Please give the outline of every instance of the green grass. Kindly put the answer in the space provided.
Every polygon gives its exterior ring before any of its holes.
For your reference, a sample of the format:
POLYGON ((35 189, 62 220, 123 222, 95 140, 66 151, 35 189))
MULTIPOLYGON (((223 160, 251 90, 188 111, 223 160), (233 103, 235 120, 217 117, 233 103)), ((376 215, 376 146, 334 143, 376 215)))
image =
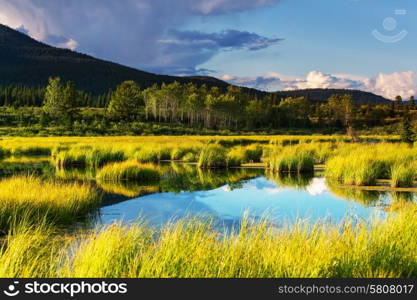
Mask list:
POLYGON ((309 149, 305 149, 301 146, 294 146, 292 147, 288 146, 286 147, 278 147, 271 150, 270 149, 269 156, 267 159, 267 165, 270 170, 274 172, 285 172, 306 173, 310 173, 314 172, 314 163, 315 153, 309 149))
POLYGON ((236 146, 231 149, 230 150, 227 155, 228 159, 231 161, 237 162, 240 164, 247 163, 260 162, 263 152, 263 146, 259 144, 251 144, 253 145, 245 146, 236 146))
POLYGON ((417 276, 417 255, 415 248, 417 237, 415 230, 417 223, 415 216, 416 208, 414 204, 413 209, 402 210, 384 220, 375 218, 370 224, 360 222, 356 225, 346 222, 336 225, 321 222, 311 225, 307 222, 299 221, 294 224, 277 227, 265 221, 253 221, 244 217, 239 229, 225 234, 221 231, 215 230, 212 223, 190 219, 167 225, 158 231, 142 224, 126 226, 116 224, 82 236, 81 240, 76 243, 66 237, 53 235, 50 231, 33 228, 11 232, 7 236, 0 251, 0 275, 7 277, 84 277, 175 278, 312 278, 321 277, 326 278, 409 277, 413 278, 417 276))
POLYGON ((56 166, 62 168, 73 166, 77 166, 92 167, 94 168, 102 166, 107 163, 119 161, 123 161, 125 158, 124 152, 121 150, 116 150, 109 148, 93 148, 86 146, 84 147, 72 148, 68 150, 59 151, 55 154, 54 161, 56 166))
POLYGON ((17 156, 39 156, 43 155, 47 156, 51 155, 52 150, 48 147, 36 146, 20 146, 22 147, 18 147, 11 149, 11 154, 17 156))
POLYGON ((413 162, 405 160, 401 162, 397 163, 396 163, 392 166, 390 174, 391 176, 391 187, 411 187, 414 185, 414 181, 416 178, 416 164, 413 162))
POLYGON ((44 219, 50 223, 60 225, 67 225, 84 218, 99 206, 101 198, 97 190, 87 184, 55 182, 53 181, 42 180, 33 176, 19 176, 6 179, 0 180, 0 231, 7 232, 13 226, 23 221, 35 224, 44 219))
POLYGON ((54 263, 62 253, 62 246, 65 246, 65 242, 54 234, 54 229, 49 226, 45 219, 40 219, 36 225, 24 221, 14 226, 14 227, 2 241, 0 248, 0 278, 17 278, 40 277, 53 277, 56 273, 56 267, 54 263))
POLYGON ((2 147, 0 147, 0 159, 1 159, 9 155, 10 155, 10 151, 2 147))
POLYGON ((343 157, 336 156, 327 162, 326 167, 326 177, 336 180, 344 184, 353 185, 375 185, 377 180, 378 179, 383 178, 386 171, 386 165, 384 161, 379 160, 371 154, 361 153, 360 151, 356 151, 347 156, 343 157))
POLYGON ((191 157, 195 158, 196 156, 201 150, 199 147, 191 146, 180 146, 172 149, 170 157, 171 160, 187 161, 191 161, 191 157))
POLYGON ((171 159, 171 155, 172 149, 170 146, 156 145, 148 145, 141 148, 133 154, 132 158, 137 160, 138 162, 145 163, 156 163, 161 161, 162 160, 169 160, 171 159))
POLYGON ((236 166, 240 166, 241 162, 232 157, 228 156, 227 149, 219 145, 212 144, 207 146, 203 148, 199 156, 198 163, 198 167, 203 168, 226 168, 236 166))
POLYGON ((125 162, 108 164, 102 168, 97 172, 97 179, 102 180, 133 180, 143 182, 155 182, 159 181, 161 175, 158 167, 151 164, 141 164, 135 161, 126 161, 125 162))
POLYGON ((417 158, 417 153, 416 149, 403 145, 379 144, 381 145, 360 145, 340 147, 326 163, 326 175, 329 179, 343 184, 352 185, 375 185, 378 179, 390 179, 392 187, 411 187, 415 178, 414 163, 417 158))

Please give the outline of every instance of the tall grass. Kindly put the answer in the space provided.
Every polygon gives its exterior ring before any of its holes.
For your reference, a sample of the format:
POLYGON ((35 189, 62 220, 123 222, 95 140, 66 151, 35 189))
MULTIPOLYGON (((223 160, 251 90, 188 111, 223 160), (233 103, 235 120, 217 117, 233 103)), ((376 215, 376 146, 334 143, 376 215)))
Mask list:
POLYGON ((37 145, 25 145, 20 147, 12 148, 10 152, 12 154, 10 155, 19 156, 39 156, 43 155, 47 156, 51 155, 52 151, 52 149, 48 147, 44 147, 37 145))
POLYGON ((391 187, 411 187, 414 185, 414 181, 416 178, 417 173, 416 172, 416 163, 412 161, 407 161, 407 159, 400 162, 396 162, 391 168, 390 177, 391 175, 391 187))
POLYGON ((355 185, 375 185, 378 178, 379 179, 385 177, 386 171, 386 162, 379 160, 371 153, 367 154, 358 151, 346 156, 336 156, 327 162, 326 167, 326 176, 332 179, 334 179, 344 184, 355 185))
POLYGON ((0 147, 0 159, 2 159, 8 155, 10 155, 10 151, 2 147, 0 147))
POLYGON ((267 165, 270 170, 274 172, 283 172, 310 173, 314 172, 314 152, 308 149, 304 149, 303 147, 299 146, 293 147, 280 147, 272 149, 269 153, 269 156, 267 160, 267 165))
POLYGON ((394 187, 408 187, 412 186, 415 179, 415 173, 414 168, 417 157, 417 150, 403 145, 379 144, 381 145, 362 145, 351 147, 343 147, 338 150, 326 164, 326 177, 343 184, 354 185, 375 185, 378 179, 391 179, 391 185, 394 187))
POLYGON ((55 155, 54 160, 56 166, 63 168, 71 166, 99 167, 107 163, 119 161, 123 161, 125 158, 124 152, 120 150, 115 150, 111 148, 92 148, 85 146, 86 147, 72 148, 69 150, 58 151, 55 155))
POLYGON ((21 221, 30 222, 34 224, 44 219, 51 223, 55 224, 64 225, 73 223, 77 220, 81 219, 96 209, 100 203, 100 196, 96 189, 87 184, 54 182, 42 180, 33 176, 19 176, 1 180, 0 183, 0 230, 4 231, 8 231, 12 225, 19 224, 21 221))
POLYGON ((207 146, 203 148, 200 154, 198 162, 198 167, 203 168, 224 168, 236 166, 240 166, 241 161, 236 160, 232 157, 228 156, 227 149, 219 145, 212 144, 207 146))
POLYGON ((97 179, 102 180, 134 180, 144 182, 154 182, 159 181, 161 175, 159 169, 155 166, 151 164, 141 164, 133 160, 119 163, 115 163, 109 164, 100 169, 97 173, 97 179))
MULTIPOLYGON (((97 180, 97 184, 101 189, 107 193, 120 195, 131 198, 137 197, 145 195, 152 194, 160 192, 160 189, 158 185, 153 186, 151 185, 144 185, 140 183, 133 181, 118 181, 110 180, 112 181, 106 180, 107 181, 101 180, 97 180)), ((103 203, 105 204, 105 199, 103 203)))
POLYGON ((246 163, 260 162, 262 157, 263 151, 263 146, 259 144, 251 144, 253 145, 245 146, 236 146, 231 149, 228 153, 227 155, 229 160, 233 161, 238 162, 241 164, 246 163))
POLYGON ((345 222, 338 225, 333 225, 319 222, 310 226, 301 220, 295 224, 278 227, 265 221, 253 221, 247 218, 243 219, 239 228, 226 234, 215 230, 213 223, 198 221, 194 219, 181 221, 167 225, 158 231, 142 225, 123 226, 118 224, 84 235, 80 242, 70 244, 63 237, 47 235, 35 230, 33 235, 28 231, 21 233, 9 233, 0 253, 0 274, 9 277, 82 277, 209 278, 297 278, 322 277, 326 278, 401 277, 417 277, 417 255, 415 248, 417 237, 415 230, 417 223, 415 216, 416 208, 414 204, 413 209, 403 210, 384 219, 374 219, 370 224, 345 222))
POLYGON ((53 230, 45 221, 45 219, 41 219, 38 224, 34 225, 24 221, 14 226, 14 227, 2 241, 0 248, 0 278, 17 278, 40 277, 53 277, 56 273, 56 266, 53 264, 62 253, 61 251, 63 243, 62 239, 58 239, 53 234, 53 230))
POLYGON ((193 160, 191 157, 195 158, 200 151, 201 151, 200 147, 192 146, 179 146, 172 149, 170 158, 171 160, 188 161, 193 160))
POLYGON ((143 147, 133 154, 132 158, 135 159, 140 162, 145 163, 149 163, 153 162, 154 163, 159 162, 162 160, 170 160, 171 158, 171 153, 172 149, 170 146, 154 145, 151 144, 143 147))

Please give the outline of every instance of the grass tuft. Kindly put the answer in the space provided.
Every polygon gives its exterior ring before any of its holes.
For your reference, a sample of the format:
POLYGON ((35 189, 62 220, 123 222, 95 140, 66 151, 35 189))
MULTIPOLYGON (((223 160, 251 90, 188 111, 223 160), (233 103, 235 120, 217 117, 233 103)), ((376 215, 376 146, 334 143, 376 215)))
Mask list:
POLYGON ((36 225, 41 220, 45 219, 50 223, 61 225, 66 225, 71 224, 78 220, 82 219, 92 212, 99 206, 101 198, 97 190, 87 184, 55 182, 42 180, 33 176, 20 176, 1 180, 0 183, 0 230, 6 232, 14 225, 19 224, 22 220, 36 225))
POLYGON ((100 169, 97 174, 97 179, 102 180, 135 180, 143 182, 154 182, 159 181, 161 175, 160 174, 159 168, 151 164, 141 164, 135 161, 131 160, 126 162, 116 163, 109 164, 100 169))

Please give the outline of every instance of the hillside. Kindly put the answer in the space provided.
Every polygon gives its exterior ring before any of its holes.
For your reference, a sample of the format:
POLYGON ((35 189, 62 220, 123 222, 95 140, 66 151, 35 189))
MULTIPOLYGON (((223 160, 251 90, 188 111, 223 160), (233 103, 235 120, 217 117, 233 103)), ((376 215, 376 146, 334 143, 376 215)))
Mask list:
MULTIPOLYGON (((45 86, 50 76, 59 76, 64 80, 70 80, 74 81, 78 89, 95 94, 106 93, 124 80, 133 80, 139 83, 143 89, 154 84, 169 83, 176 81, 183 83, 192 82, 199 85, 217 86, 224 90, 229 84, 216 78, 203 76, 181 77, 154 74, 95 58, 91 56, 65 49, 56 48, 37 41, 22 33, 0 24, 0 85, 19 85, 33 87, 45 86)), ((324 102, 333 94, 352 94, 355 103, 370 103, 377 104, 390 103, 387 99, 367 92, 352 90, 328 89, 313 89, 309 90, 283 91, 271 93, 278 98, 306 96, 312 102, 324 102)), ((245 92, 261 97, 269 93, 248 88, 243 88, 245 92)))
POLYGON ((356 90, 334 89, 303 89, 305 90, 283 91, 273 93, 279 98, 296 97, 306 97, 312 102, 323 102, 327 100, 331 95, 339 95, 348 94, 352 95, 353 99, 356 104, 386 104, 391 102, 391 101, 381 96, 376 95, 372 93, 356 90))
POLYGON ((198 84, 206 84, 209 86, 218 86, 224 88, 229 84, 215 78, 207 77, 180 77, 157 75, 103 60, 97 59, 88 55, 82 54, 66 49, 55 48, 37 41, 22 33, 0 24, 0 85, 20 84, 30 86, 44 86, 50 76, 59 76, 65 80, 70 80, 74 81, 79 89, 95 93, 104 93, 113 88, 122 81, 129 80, 137 81, 143 88, 148 87, 154 84, 169 83, 176 81, 183 83, 192 82, 198 84))

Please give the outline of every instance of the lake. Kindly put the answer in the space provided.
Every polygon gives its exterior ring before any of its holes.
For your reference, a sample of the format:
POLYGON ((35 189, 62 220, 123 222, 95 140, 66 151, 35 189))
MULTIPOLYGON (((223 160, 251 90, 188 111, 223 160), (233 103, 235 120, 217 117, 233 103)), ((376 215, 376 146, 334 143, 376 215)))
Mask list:
POLYGON ((58 178, 67 181, 89 181, 103 191, 103 204, 92 223, 98 226, 106 225, 119 221, 127 223, 134 222, 140 218, 152 226, 159 227, 171 221, 187 216, 208 217, 214 219, 216 223, 229 227, 239 223, 245 213, 255 219, 265 217, 278 223, 291 222, 297 219, 304 219, 311 223, 320 220, 338 223, 348 216, 354 220, 368 220, 374 216, 384 216, 386 212, 385 208, 393 201, 401 200, 415 201, 415 193, 367 191, 337 187, 330 184, 319 174, 307 176, 270 174, 263 169, 245 168, 222 170, 201 170, 193 165, 172 163, 162 165, 164 174, 159 184, 151 186, 143 185, 139 182, 128 182, 94 181, 94 170, 73 168, 64 170, 57 170, 45 159, 22 159, 15 161, 3 161, 0 165, 3 177, 15 174, 30 173, 39 176, 58 178))
POLYGON ((264 170, 250 169, 241 169, 225 171, 204 171, 188 166, 188 171, 176 171, 165 177, 157 187, 130 187, 132 191, 136 190, 143 195, 121 201, 116 198, 112 201, 112 196, 107 193, 105 204, 100 210, 99 224, 108 224, 116 221, 133 222, 140 216, 149 224, 159 227, 173 220, 188 216, 208 217, 212 218, 218 223, 229 227, 237 224, 245 213, 255 219, 264 217, 280 223, 291 222, 297 219, 306 219, 310 222, 321 221, 341 222, 345 217, 367 220, 374 216, 382 216, 386 214, 385 209, 393 200, 404 199, 414 202, 415 195, 411 193, 397 193, 354 190, 335 187, 327 183, 324 177, 316 176, 266 175, 264 170))

